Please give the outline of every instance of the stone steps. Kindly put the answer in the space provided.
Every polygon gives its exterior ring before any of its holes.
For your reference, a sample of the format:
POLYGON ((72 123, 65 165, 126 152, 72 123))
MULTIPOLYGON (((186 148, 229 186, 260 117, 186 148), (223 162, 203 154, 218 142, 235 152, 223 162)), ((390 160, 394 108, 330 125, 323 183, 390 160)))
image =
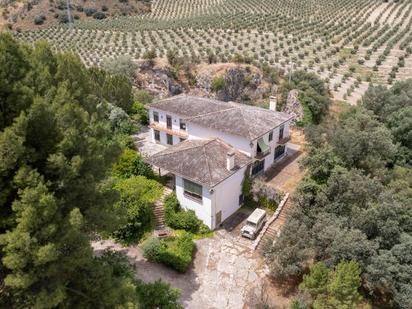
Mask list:
POLYGON ((166 196, 170 194, 173 190, 169 187, 165 187, 162 195, 160 199, 154 203, 153 208, 154 217, 155 221, 155 228, 157 228, 164 227, 165 223, 164 203, 164 200, 166 196))
POLYGON ((286 221, 289 213, 293 206, 291 199, 287 199, 286 203, 276 219, 275 219, 267 229, 260 242, 257 248, 258 252, 263 253, 263 249, 264 245, 268 240, 272 239, 272 240, 276 239, 279 235, 282 227, 283 225, 286 221))

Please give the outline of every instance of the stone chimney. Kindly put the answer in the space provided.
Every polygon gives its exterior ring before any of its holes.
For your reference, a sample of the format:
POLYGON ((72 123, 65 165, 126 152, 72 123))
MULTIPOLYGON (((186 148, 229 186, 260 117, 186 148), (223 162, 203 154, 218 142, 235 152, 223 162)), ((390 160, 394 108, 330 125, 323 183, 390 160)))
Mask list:
POLYGON ((235 165, 235 152, 234 150, 230 150, 227 154, 226 159, 226 166, 228 171, 230 171, 234 169, 235 165))
POLYGON ((273 111, 277 111, 276 110, 277 101, 276 96, 270 96, 269 101, 269 110, 273 111))

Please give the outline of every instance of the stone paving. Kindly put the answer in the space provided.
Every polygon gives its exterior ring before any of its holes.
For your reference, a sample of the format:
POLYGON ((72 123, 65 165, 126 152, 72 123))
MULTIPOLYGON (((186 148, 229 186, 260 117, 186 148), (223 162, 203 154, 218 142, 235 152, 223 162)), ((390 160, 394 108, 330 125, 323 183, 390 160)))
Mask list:
POLYGON ((136 149, 145 157, 149 157, 167 148, 166 146, 159 144, 153 143, 151 140, 150 129, 144 126, 140 130, 137 134, 133 135, 132 136, 136 149))
POLYGON ((275 188, 280 190, 286 192, 292 193, 296 188, 298 184, 304 176, 304 170, 300 169, 299 162, 305 154, 301 151, 301 146, 290 143, 288 143, 288 154, 278 162, 265 172, 264 178, 267 183, 275 188))
MULTIPOLYGON (((250 248, 251 241, 239 237, 237 232, 238 226, 235 230, 229 231, 223 228, 216 231, 212 238, 197 240, 194 263, 187 273, 180 274, 162 265, 148 262, 142 255, 141 250, 137 246, 123 247, 110 240, 96 241, 92 245, 96 253, 107 248, 124 252, 128 257, 131 263, 136 266, 137 277, 147 282, 151 282, 160 279, 168 282, 173 286, 181 289, 182 293, 180 300, 184 307, 196 309, 200 308, 209 309, 222 308, 233 309, 254 308, 258 304, 268 301, 268 295, 264 295, 268 285, 267 270, 260 256, 250 248)), ((281 303, 287 304, 288 300, 281 296, 277 295, 276 291, 271 291, 271 296, 276 298, 269 302, 277 308, 283 308, 275 305, 281 303)))

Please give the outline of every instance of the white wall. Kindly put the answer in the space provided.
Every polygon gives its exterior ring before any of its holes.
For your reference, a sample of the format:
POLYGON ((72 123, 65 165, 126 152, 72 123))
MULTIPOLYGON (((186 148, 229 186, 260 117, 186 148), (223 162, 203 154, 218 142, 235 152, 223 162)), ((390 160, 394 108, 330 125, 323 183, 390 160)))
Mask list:
POLYGON ((202 185, 202 203, 196 202, 194 199, 186 197, 184 194, 183 179, 182 177, 176 175, 175 180, 176 178, 176 195, 182 207, 188 210, 194 210, 197 217, 201 220, 210 228, 214 228, 212 225, 212 203, 213 195, 210 194, 208 188, 202 185))
MULTIPOLYGON (((150 123, 155 123, 153 117, 153 111, 157 111, 159 115, 159 122, 155 124, 161 127, 165 128, 167 127, 166 116, 168 115, 172 117, 172 129, 173 131, 182 132, 188 132, 180 129, 180 117, 174 114, 170 113, 168 113, 154 109, 149 109, 149 117, 150 123)), ((160 131, 160 143, 164 145, 168 145, 167 142, 166 132, 164 132, 160 131)), ((177 144, 181 141, 180 140, 179 136, 173 135, 173 145, 177 144)), ((156 142, 154 138, 154 130, 152 129, 151 128, 152 142, 156 142)))
POLYGON ((222 211, 221 223, 240 208, 239 201, 239 197, 242 193, 242 183, 246 167, 244 167, 212 189, 213 193, 209 193, 209 188, 202 186, 203 197, 202 198, 202 203, 197 202, 191 198, 184 195, 183 178, 179 176, 175 176, 176 182, 176 192, 177 198, 184 209, 190 210, 194 210, 198 218, 204 222, 209 228, 214 229, 216 228, 216 214, 220 211, 222 211))
POLYGON ((237 149, 249 155, 251 155, 250 141, 247 139, 240 136, 233 135, 212 129, 203 127, 189 122, 187 125, 187 130, 189 135, 189 139, 212 138, 219 138, 231 145, 237 149))
MULTIPOLYGON (((240 208, 239 201, 239 197, 242 193, 242 182, 244 178, 246 167, 244 167, 236 172, 236 173, 217 185, 214 189, 215 201, 215 214, 222 210, 222 222, 240 208)), ((214 217, 213 226, 215 229, 215 218, 214 217)))
MULTIPOLYGON (((267 155, 264 159, 265 159, 265 163, 264 170, 265 171, 271 167, 271 166, 274 162, 274 155, 275 149, 278 144, 277 143, 279 139, 279 127, 278 127, 273 130, 273 137, 271 142, 269 142, 269 133, 271 132, 267 132, 263 137, 264 142, 270 147, 270 154, 267 155)), ((289 121, 284 124, 284 131, 283 136, 284 138, 288 136, 289 136, 289 121)), ((253 157, 255 157, 257 148, 257 140, 253 140, 253 146, 252 151, 253 157)))

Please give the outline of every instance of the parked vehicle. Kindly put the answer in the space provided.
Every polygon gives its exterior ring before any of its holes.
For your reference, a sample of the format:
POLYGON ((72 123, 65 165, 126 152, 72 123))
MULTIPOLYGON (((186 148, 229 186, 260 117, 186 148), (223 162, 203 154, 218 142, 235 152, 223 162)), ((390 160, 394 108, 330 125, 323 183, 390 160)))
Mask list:
POLYGON ((241 234, 244 238, 245 237, 252 239, 255 239, 266 222, 267 220, 266 215, 266 211, 262 209, 258 208, 253 211, 251 215, 247 218, 245 226, 244 225, 241 230, 241 234))

